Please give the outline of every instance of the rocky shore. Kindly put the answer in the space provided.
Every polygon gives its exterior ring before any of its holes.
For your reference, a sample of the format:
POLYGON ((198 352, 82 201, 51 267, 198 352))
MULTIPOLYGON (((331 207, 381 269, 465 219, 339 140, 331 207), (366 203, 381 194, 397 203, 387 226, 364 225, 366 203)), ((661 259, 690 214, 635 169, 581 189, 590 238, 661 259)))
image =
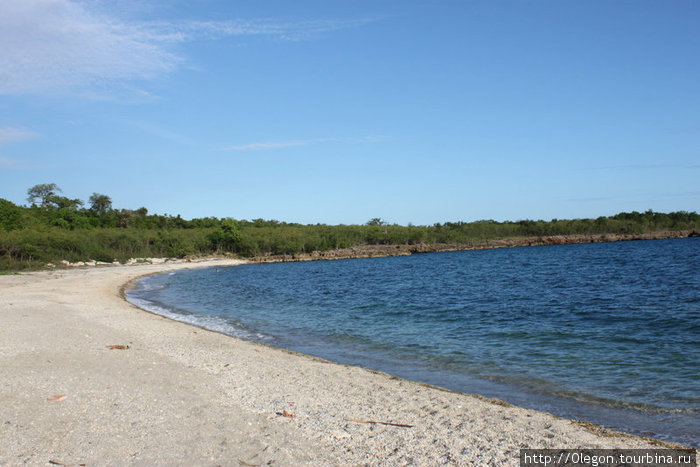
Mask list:
POLYGON ((684 231, 666 231, 642 234, 617 234, 583 235, 539 236, 485 240, 480 242, 464 243, 408 244, 400 245, 368 245, 324 251, 287 255, 266 255, 247 258, 249 261, 262 263, 273 262, 330 260, 394 256, 402 256, 421 253, 474 250, 482 249, 553 245, 610 242, 692 237, 700 236, 699 232, 683 230, 684 231))

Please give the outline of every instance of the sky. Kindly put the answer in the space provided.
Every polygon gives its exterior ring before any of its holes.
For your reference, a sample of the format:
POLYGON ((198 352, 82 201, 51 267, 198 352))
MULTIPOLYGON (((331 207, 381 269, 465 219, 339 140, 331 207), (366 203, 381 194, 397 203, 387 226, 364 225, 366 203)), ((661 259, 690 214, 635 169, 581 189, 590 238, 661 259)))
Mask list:
POLYGON ((627 211, 700 211, 700 3, 696 0, 317 0, 0 0, 0 197, 26 206, 27 189, 39 183, 56 183, 67 197, 87 200, 93 192, 110 195, 116 208, 136 209, 145 205, 151 213, 201 217, 259 218, 308 224, 361 224, 377 216, 390 223, 422 225, 455 221, 592 218, 627 211))

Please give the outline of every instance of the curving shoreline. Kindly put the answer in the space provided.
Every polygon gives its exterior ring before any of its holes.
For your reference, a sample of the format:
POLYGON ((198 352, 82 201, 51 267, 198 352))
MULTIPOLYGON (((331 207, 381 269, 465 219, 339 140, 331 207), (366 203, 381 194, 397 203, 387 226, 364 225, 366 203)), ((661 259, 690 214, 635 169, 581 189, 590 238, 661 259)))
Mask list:
POLYGON ((44 464, 53 459, 64 463, 111 464, 262 464, 274 460, 276 465, 322 465, 412 463, 420 465, 483 463, 517 465, 520 447, 543 448, 592 447, 639 448, 668 447, 677 445, 631 436, 470 395, 456 393, 374 371, 342 365, 208 331, 145 312, 123 300, 120 291, 124 284, 141 276, 191 267, 227 266, 242 263, 233 259, 187 262, 37 272, 0 277, 0 324, 7 332, 0 344, 0 378, 6 382, 0 405, 1 464, 44 464), (380 421, 414 425, 410 427, 360 423, 349 420, 380 421), (66 395, 61 401, 46 401, 54 395, 66 395), (110 350, 109 345, 122 345, 129 348, 110 350))
POLYGON ((626 241, 652 240, 695 237, 700 236, 699 232, 688 230, 667 231, 639 234, 586 234, 520 237, 487 240, 468 243, 451 243, 384 245, 366 245, 325 251, 282 255, 267 255, 248 258, 249 261, 262 263, 273 262, 305 261, 400 256, 422 253, 426 253, 504 248, 532 246, 542 246, 589 243, 602 243, 626 241))

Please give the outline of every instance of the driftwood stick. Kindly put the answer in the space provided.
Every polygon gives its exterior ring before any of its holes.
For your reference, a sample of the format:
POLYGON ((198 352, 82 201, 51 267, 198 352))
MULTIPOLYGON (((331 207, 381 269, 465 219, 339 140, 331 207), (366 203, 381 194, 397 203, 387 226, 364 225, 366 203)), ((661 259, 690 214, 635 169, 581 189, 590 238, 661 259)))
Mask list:
POLYGON ((403 427, 414 427, 414 425, 404 424, 380 421, 366 420, 362 420, 350 418, 346 418, 345 420, 358 423, 373 424, 380 424, 392 426, 403 427))

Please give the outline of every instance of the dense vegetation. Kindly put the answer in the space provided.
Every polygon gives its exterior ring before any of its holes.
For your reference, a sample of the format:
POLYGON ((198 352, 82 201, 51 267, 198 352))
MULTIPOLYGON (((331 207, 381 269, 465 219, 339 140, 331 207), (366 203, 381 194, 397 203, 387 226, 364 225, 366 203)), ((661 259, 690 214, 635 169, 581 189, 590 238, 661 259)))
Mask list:
POLYGON ((19 206, 0 197, 0 270, 14 270, 43 267, 46 263, 66 260, 71 262, 91 260, 110 262, 139 257, 180 257, 221 253, 232 253, 245 257, 265 255, 308 253, 364 245, 434 244, 438 243, 473 244, 496 239, 561 235, 640 234, 661 231, 700 230, 700 215, 694 212, 657 213, 652 211, 624 213, 595 219, 501 222, 489 220, 470 222, 451 222, 429 226, 412 226, 388 225, 379 218, 372 219, 364 225, 305 225, 267 220, 244 220, 205 218, 186 220, 178 216, 149 215, 147 209, 114 209, 108 196, 96 193, 91 196, 87 208, 81 200, 59 196, 60 188, 53 184, 32 186, 28 191, 29 206, 19 206))

